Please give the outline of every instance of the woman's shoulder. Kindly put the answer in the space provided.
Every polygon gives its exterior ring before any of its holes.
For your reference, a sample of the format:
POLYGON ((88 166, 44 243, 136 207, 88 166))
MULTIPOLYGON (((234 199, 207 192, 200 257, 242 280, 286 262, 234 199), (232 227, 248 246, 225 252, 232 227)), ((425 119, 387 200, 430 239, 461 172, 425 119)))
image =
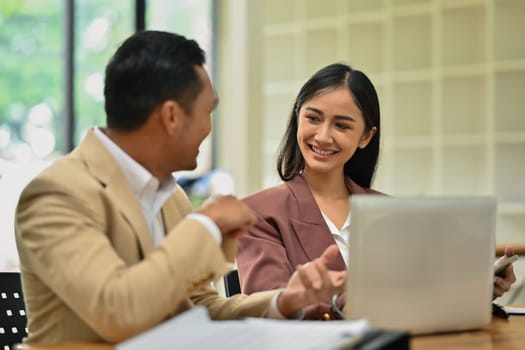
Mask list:
POLYGON ((266 203, 265 202, 269 201, 275 205, 279 202, 283 203, 290 199, 297 200, 297 198, 305 198, 310 192, 302 176, 296 175, 290 179, 279 184, 259 191, 249 195, 242 199, 244 202, 256 204, 260 202, 266 203))
POLYGON ((368 189, 365 189, 368 194, 371 194, 384 195, 388 196, 388 194, 379 191, 371 188, 366 188, 368 189))
POLYGON ((255 192, 243 198, 242 200, 251 206, 260 205, 264 205, 268 203, 275 203, 281 200, 290 195, 290 192, 286 183, 282 183, 256 192, 255 192))
POLYGON ((356 194, 368 194, 383 195, 387 195, 387 194, 371 188, 361 186, 348 177, 347 179, 347 183, 350 189, 351 193, 356 194))

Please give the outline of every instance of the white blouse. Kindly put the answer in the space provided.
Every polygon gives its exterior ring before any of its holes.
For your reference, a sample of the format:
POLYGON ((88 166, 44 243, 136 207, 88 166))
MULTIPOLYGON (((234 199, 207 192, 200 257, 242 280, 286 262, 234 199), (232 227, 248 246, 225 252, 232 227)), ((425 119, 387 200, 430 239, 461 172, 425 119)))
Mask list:
POLYGON ((346 265, 348 265, 349 253, 349 245, 350 229, 351 217, 349 213, 340 231, 336 226, 325 214, 321 212, 322 216, 326 223, 329 229, 332 234, 341 254, 346 265))

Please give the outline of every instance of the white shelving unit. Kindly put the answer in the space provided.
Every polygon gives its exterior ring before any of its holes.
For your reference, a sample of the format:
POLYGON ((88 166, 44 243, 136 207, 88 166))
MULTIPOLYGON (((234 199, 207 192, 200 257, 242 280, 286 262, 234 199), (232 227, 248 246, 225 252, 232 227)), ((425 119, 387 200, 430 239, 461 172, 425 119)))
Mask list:
POLYGON ((495 195, 499 198, 498 242, 525 243, 525 119, 523 103, 525 99, 525 0, 265 0, 260 2, 261 11, 250 15, 248 22, 257 16, 258 30, 255 39, 260 41, 263 67, 250 67, 248 71, 261 70, 262 140, 263 177, 260 188, 278 182, 275 167, 276 151, 294 100, 300 87, 312 73, 329 63, 343 61, 367 73, 379 91, 382 113, 382 153, 374 188, 396 195, 495 195))

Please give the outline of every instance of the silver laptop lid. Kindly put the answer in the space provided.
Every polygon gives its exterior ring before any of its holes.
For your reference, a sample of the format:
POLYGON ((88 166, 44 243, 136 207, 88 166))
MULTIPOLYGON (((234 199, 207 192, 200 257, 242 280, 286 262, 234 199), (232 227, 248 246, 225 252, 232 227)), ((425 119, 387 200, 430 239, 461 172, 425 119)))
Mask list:
POLYGON ((370 195, 353 195, 351 199, 351 223, 349 263, 347 276, 345 316, 349 319, 367 318, 374 327, 405 330, 415 334, 480 328, 488 324, 491 318, 491 303, 493 283, 493 265, 495 250, 496 199, 487 197, 438 197, 400 198, 370 195))

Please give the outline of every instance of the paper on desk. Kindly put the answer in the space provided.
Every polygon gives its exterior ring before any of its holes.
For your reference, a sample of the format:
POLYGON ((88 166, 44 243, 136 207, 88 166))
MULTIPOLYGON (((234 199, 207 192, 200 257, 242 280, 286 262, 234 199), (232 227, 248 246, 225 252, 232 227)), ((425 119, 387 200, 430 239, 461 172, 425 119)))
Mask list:
POLYGON ((514 315, 525 315, 525 307, 517 307, 503 306, 504 310, 509 314, 514 315))
POLYGON ((347 321, 303 321, 262 319, 250 318, 242 320, 226 321, 213 321, 209 318, 207 309, 203 307, 197 307, 165 322, 154 328, 117 345, 116 350, 123 350, 154 349, 159 350, 180 348, 181 349, 239 349, 248 350, 271 349, 301 350, 308 349, 334 349, 348 345, 358 340, 360 336, 370 328, 367 320, 347 321))

